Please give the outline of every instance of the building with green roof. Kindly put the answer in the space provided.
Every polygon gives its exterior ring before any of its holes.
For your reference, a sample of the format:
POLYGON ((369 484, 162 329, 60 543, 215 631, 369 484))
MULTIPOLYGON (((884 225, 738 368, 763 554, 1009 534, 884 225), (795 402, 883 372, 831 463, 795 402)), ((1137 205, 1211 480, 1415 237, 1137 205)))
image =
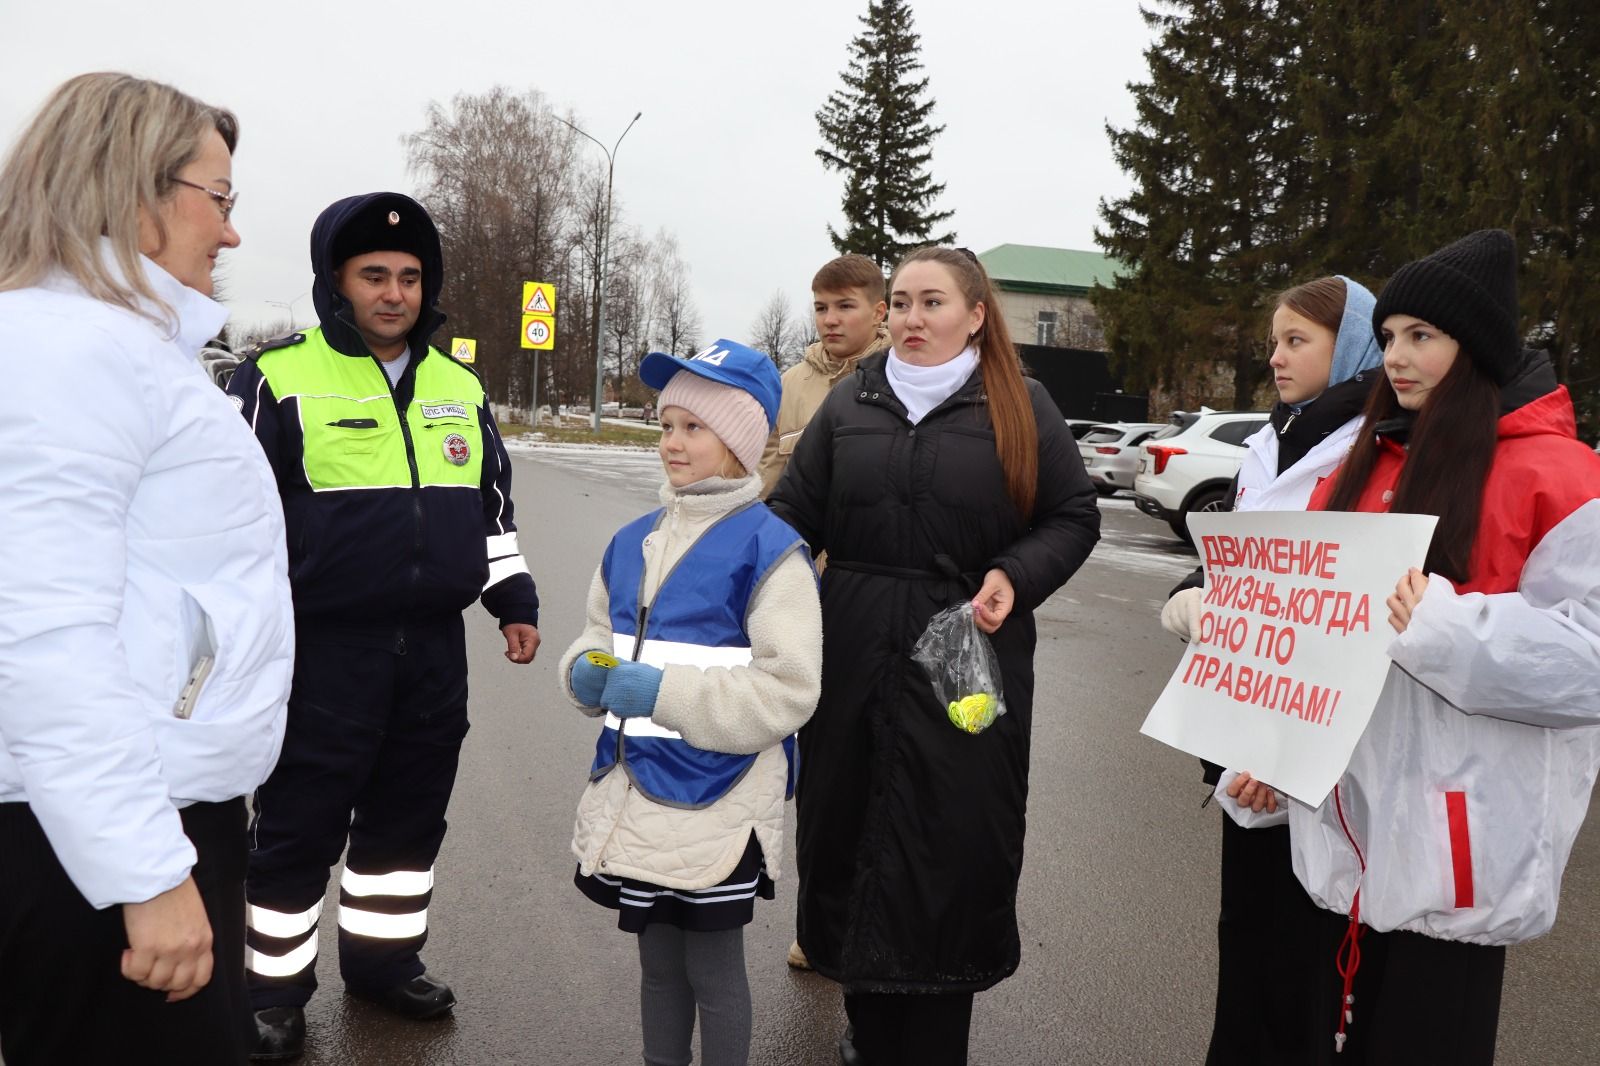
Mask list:
POLYGON ((1121 269, 1117 263, 1099 252, 1017 244, 1002 244, 978 255, 1000 294, 1002 309, 1014 340, 1022 344, 1104 351, 1106 343, 1096 314, 1087 297, 1094 284, 1113 285, 1121 269))

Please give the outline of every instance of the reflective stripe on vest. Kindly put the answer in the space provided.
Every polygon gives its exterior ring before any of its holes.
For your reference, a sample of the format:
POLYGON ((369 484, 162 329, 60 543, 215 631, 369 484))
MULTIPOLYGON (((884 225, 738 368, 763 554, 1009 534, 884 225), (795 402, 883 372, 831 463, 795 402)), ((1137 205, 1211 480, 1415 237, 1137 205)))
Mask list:
MULTIPOLYGON (((750 641, 744 630, 745 612, 765 577, 785 556, 803 546, 795 531, 758 504, 730 513, 702 534, 672 568, 648 607, 640 637, 643 538, 656 528, 664 512, 657 511, 626 526, 611 540, 601 569, 608 591, 615 654, 656 666, 687 665, 700 668, 745 666, 751 661, 750 641)), ((645 718, 622 719, 608 713, 597 744, 590 778, 598 781, 620 763, 640 792, 658 803, 685 808, 704 808, 724 796, 754 764, 757 756, 713 752, 695 747, 678 734, 645 718)), ((784 742, 785 751, 792 753, 792 738, 784 742)))
POLYGON ((279 401, 296 398, 303 438, 303 462, 306 479, 313 491, 424 486, 478 488, 481 480, 483 442, 478 413, 484 402, 483 385, 471 372, 431 348, 415 363, 412 400, 401 424, 387 376, 375 358, 345 356, 328 345, 320 329, 310 329, 303 343, 266 352, 257 363, 279 401))

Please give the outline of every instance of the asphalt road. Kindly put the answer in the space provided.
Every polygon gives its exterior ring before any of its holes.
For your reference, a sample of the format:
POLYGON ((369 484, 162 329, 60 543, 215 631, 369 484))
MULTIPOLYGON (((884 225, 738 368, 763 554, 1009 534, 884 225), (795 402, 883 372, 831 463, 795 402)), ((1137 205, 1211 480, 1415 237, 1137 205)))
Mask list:
MULTIPOLYGON (((1115 498, 1103 505, 1105 537, 1087 567, 1040 610, 1028 853, 1018 901, 1024 950, 1019 974, 976 1000, 971 1057, 973 1064, 1187 1064, 1203 1062, 1212 1009, 1219 811, 1206 807, 1195 760, 1138 735, 1139 724, 1176 663, 1181 647, 1156 624, 1166 591, 1195 561, 1161 524, 1115 498)), ((595 727, 558 695, 554 662, 580 629, 584 593, 612 530, 654 506, 659 469, 650 455, 546 449, 519 452, 514 475, 521 539, 543 596, 543 646, 535 665, 512 667, 488 615, 471 612, 473 717, 430 912, 433 938, 424 954, 431 970, 454 985, 461 1002, 450 1021, 407 1024, 342 994, 335 964, 334 893, 325 913, 320 991, 307 1012, 312 1036, 305 1064, 352 1066, 638 1063, 635 939, 615 929, 615 916, 585 901, 572 885, 571 820, 592 751, 595 727)), ((1507 1066, 1600 1063, 1600 831, 1592 818, 1568 869, 1560 918, 1552 936, 1510 951, 1497 1061, 1507 1066)), ((761 1066, 833 1066, 843 1017, 836 985, 784 965, 794 905, 791 849, 775 903, 761 903, 747 934, 747 960, 756 1008, 752 1062, 761 1066)))

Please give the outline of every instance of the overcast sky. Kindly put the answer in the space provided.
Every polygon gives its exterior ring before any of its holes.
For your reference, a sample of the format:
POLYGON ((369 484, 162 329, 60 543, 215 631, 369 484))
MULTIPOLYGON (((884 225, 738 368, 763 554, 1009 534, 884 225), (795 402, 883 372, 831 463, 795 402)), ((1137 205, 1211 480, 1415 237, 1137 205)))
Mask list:
MULTIPOLYGON (((809 277, 833 252, 824 226, 840 223, 841 175, 822 170, 814 115, 838 82, 867 0, 813 0, 776 4, 708 0, 674 3, 627 0, 526 4, 472 0, 394 0, 379 4, 286 0, 256 8, 219 0, 55 0, 0 0, 0 144, 7 146, 51 89, 76 72, 113 68, 159 79, 239 114, 243 134, 234 166, 242 247, 224 256, 228 300, 237 325, 279 319, 290 302, 301 325, 312 322, 307 237, 315 214, 338 197, 379 189, 414 190, 399 138, 421 126, 426 102, 501 86, 542 91, 558 111, 573 109, 586 129, 609 146, 637 110, 644 113, 617 153, 616 192, 627 220, 648 234, 664 227, 679 237, 707 337, 742 338, 771 292, 782 289, 798 312, 809 308, 809 277)), ((971 0, 914 5, 925 70, 945 133, 935 142, 932 169, 962 243, 979 252, 1005 242, 1092 249, 1097 201, 1128 186, 1111 159, 1103 124, 1128 125, 1134 117, 1126 82, 1144 79, 1142 52, 1150 39, 1134 0, 971 0)))

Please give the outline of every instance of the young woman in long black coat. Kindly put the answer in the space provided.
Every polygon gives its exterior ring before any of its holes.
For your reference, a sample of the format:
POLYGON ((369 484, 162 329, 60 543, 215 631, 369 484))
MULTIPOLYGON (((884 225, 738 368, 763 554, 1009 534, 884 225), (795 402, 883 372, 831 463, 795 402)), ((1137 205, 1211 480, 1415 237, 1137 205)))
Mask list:
POLYGON ((1033 689, 1034 611, 1082 565, 1099 536, 1096 496, 1062 416, 1038 382, 1026 379, 982 265, 968 252, 926 247, 910 254, 890 278, 891 351, 867 358, 830 393, 809 426, 769 504, 829 560, 823 578, 824 657, 821 700, 802 735, 798 795, 799 942, 817 971, 843 984, 852 1033, 842 1047, 847 1062, 965 1064, 973 996, 1013 974, 1021 956, 1014 901, 1022 866, 1033 689), (982 733, 970 735, 953 726, 910 650, 935 612, 970 599, 1000 661, 1006 713, 982 733))

